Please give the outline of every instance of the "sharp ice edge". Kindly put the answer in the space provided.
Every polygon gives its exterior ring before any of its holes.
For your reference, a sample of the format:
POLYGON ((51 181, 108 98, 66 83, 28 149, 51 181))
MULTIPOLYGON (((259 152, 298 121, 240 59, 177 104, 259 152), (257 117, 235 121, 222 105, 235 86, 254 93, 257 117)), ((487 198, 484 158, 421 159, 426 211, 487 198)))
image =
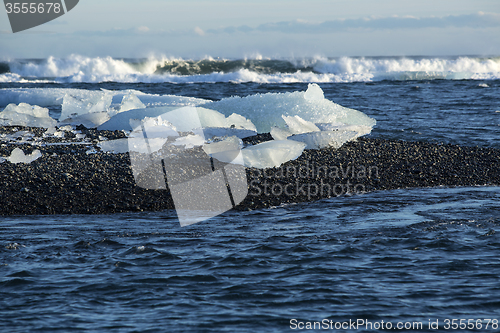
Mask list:
POLYGON ((0 126, 24 126, 48 128, 53 127, 58 123, 49 116, 49 110, 35 105, 33 106, 26 103, 21 103, 18 105, 11 103, 5 107, 5 108, 0 114, 0 126))
POLYGON ((38 150, 34 150, 31 154, 27 155, 19 148, 16 148, 12 151, 10 156, 5 159, 14 164, 23 163, 28 164, 34 161, 42 156, 41 152, 38 150))
POLYGON ((53 103, 63 105, 59 123, 48 116, 48 109, 21 103, 18 107, 13 103, 0 113, 0 122, 6 122, 10 125, 48 127, 47 135, 57 136, 61 132, 51 130, 57 125, 73 125, 82 124, 86 127, 95 127, 99 130, 123 130, 130 133, 128 139, 102 141, 97 145, 105 152, 124 153, 131 151, 150 153, 158 150, 173 137, 177 138, 171 144, 183 146, 187 149, 212 143, 225 142, 222 146, 232 147, 226 141, 232 138, 240 139, 260 133, 270 132, 275 140, 239 150, 235 156, 235 149, 213 153, 213 157, 229 163, 242 164, 249 167, 264 168, 278 166, 287 161, 298 157, 304 149, 338 148, 346 142, 370 133, 375 124, 375 120, 356 110, 343 107, 324 98, 324 93, 317 84, 309 84, 308 89, 304 92, 258 94, 242 98, 238 97, 225 98, 218 102, 175 96, 154 96, 131 90, 119 92, 101 91, 83 91, 72 89, 52 89, 52 95, 33 89, 18 89, 19 99, 22 92, 27 94, 29 100, 38 100, 46 105, 53 103), (144 130, 149 144, 144 144, 144 135, 144 130))
POLYGON ((252 121, 255 125, 258 133, 266 133, 270 132, 273 126, 281 128, 286 128, 286 123, 283 117, 297 116, 306 121, 314 123, 341 123, 349 125, 363 125, 372 127, 376 124, 375 120, 356 110, 343 107, 323 97, 321 88, 316 84, 310 84, 306 92, 300 91, 289 93, 276 93, 258 94, 245 97, 234 97, 222 99, 221 101, 209 103, 201 106, 211 109, 216 110, 226 115, 232 114, 236 109, 239 114, 252 121))

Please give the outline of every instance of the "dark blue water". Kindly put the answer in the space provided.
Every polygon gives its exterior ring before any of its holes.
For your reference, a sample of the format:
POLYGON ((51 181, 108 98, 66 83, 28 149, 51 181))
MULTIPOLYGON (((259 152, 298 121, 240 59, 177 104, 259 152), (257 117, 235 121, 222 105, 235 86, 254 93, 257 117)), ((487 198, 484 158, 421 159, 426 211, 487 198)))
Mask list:
MULTIPOLYGON (((482 320, 482 331, 499 331, 492 320, 486 330, 487 319, 500 320, 500 187, 454 188, 406 189, 378 192, 247 212, 228 212, 216 218, 181 229, 174 211, 97 216, 0 217, 0 332, 60 332, 75 331, 112 332, 292 332, 295 325, 324 320, 341 323, 363 319, 372 323, 372 327, 360 326, 357 331, 378 332, 377 323, 423 323, 413 331, 430 332, 429 323, 438 320, 440 331, 448 331, 446 319, 482 320)), ((321 84, 327 98, 366 113, 378 122, 370 137, 438 142, 500 148, 500 81, 434 81, 384 81, 375 83, 321 84)), ((67 87, 89 89, 136 89, 148 93, 173 94, 211 99, 260 93, 305 90, 308 84, 208 84, 140 84, 103 83, 99 84, 51 84, 44 87, 67 87)), ((45 85, 0 84, 0 88, 40 86, 45 85)))

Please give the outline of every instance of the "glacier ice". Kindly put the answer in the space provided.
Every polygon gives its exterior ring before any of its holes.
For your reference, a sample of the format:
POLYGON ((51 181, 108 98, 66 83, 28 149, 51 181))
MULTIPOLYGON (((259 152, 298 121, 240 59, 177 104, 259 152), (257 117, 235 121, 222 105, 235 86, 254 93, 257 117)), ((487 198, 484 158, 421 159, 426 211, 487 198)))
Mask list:
POLYGON ((289 131, 293 134, 300 134, 304 133, 320 131, 320 130, 314 123, 307 121, 296 115, 297 116, 282 116, 287 126, 289 131))
POLYGON ((12 103, 7 105, 4 110, 0 114, 0 125, 5 126, 22 126, 39 127, 46 128, 53 127, 58 123, 48 115, 49 109, 36 106, 32 106, 25 103, 21 103, 18 105, 12 103))
MULTIPOLYGON (((247 131, 255 131, 255 127, 252 122, 241 116, 233 114, 226 118, 223 114, 213 110, 205 108, 192 106, 178 107, 163 107, 136 109, 119 113, 114 116, 108 121, 99 126, 97 130, 121 130, 130 131, 134 129, 131 124, 136 124, 147 117, 151 118, 161 116, 161 119, 167 121, 173 125, 178 132, 190 132, 195 129, 206 128, 231 128, 236 130, 232 132, 236 134, 239 128, 241 135, 251 133, 247 131)), ((227 134, 231 134, 230 130, 227 134)))
POLYGON ((111 153, 127 153, 129 150, 129 144, 127 139, 117 139, 113 140, 101 141, 96 145, 101 148, 101 151, 111 153))
POLYGON ((106 122, 110 119, 108 112, 94 112, 78 115, 74 115, 67 118, 59 122, 60 125, 82 125, 88 128, 95 128, 106 122))
POLYGON ((0 96, 0 106, 5 106, 10 103, 14 103, 18 104, 22 102, 33 105, 46 106, 51 106, 62 105, 64 96, 69 95, 78 100, 96 100, 100 98, 104 95, 111 95, 113 99, 112 107, 118 110, 126 95, 133 94, 144 104, 148 107, 171 106, 181 107, 182 106, 194 106, 204 104, 210 101, 198 98, 172 95, 168 95, 146 94, 140 91, 134 90, 123 90, 119 91, 101 90, 72 89, 66 88, 13 88, 11 89, 2 89, 0 96))
POLYGON ((80 99, 67 94, 63 98, 62 109, 61 114, 59 120, 65 120, 65 119, 90 113, 99 112, 109 111, 112 101, 113 95, 109 93, 104 93, 104 94, 93 96, 89 98, 80 99))
POLYGON ((202 147, 205 153, 221 162, 235 164, 244 165, 244 162, 241 149, 243 146, 243 142, 237 136, 232 136, 220 141, 206 144, 202 147))
POLYGON ((112 130, 110 131, 119 130, 131 131, 134 129, 130 124, 130 119, 139 121, 144 119, 147 117, 151 118, 160 116, 167 112, 177 109, 177 107, 165 106, 160 107, 149 108, 139 109, 135 109, 119 113, 111 117, 109 120, 97 127, 98 130, 112 130))
POLYGON ((205 108, 216 110, 226 115, 230 115, 237 110, 237 113, 252 121, 256 125, 258 133, 265 133, 269 132, 273 126, 277 127, 284 128, 286 124, 282 116, 293 116, 297 115, 307 121, 314 123, 332 123, 339 122, 351 125, 363 125, 373 127, 376 121, 359 111, 341 106, 324 98, 320 99, 321 95, 320 90, 322 89, 316 84, 310 84, 306 92, 300 91, 289 93, 272 93, 251 95, 246 97, 235 97, 225 98, 219 101, 201 105, 205 108))
POLYGON ((312 101, 322 101, 324 98, 324 93, 320 87, 316 84, 309 84, 308 88, 304 94, 304 98, 307 100, 312 101))
POLYGON ((207 127, 202 129, 204 134, 205 138, 209 139, 227 137, 235 136, 242 139, 256 135, 257 133, 256 131, 245 129, 230 128, 212 127, 207 127))
POLYGON ((293 135, 292 134, 289 130, 276 127, 272 127, 270 133, 274 140, 286 140, 289 136, 293 135))
POLYGON ((246 148, 241 151, 243 156, 244 165, 248 167, 261 168, 259 169, 277 167, 288 161, 298 158, 302 153, 306 146, 305 143, 289 140, 274 140, 265 142, 246 148))
POLYGON ((271 134, 274 140, 280 140, 288 139, 296 141, 307 143, 306 149, 320 149, 329 147, 334 148, 339 148, 345 143, 353 140, 363 135, 370 134, 372 127, 364 125, 349 125, 341 123, 314 123, 303 120, 300 116, 282 116, 287 125, 285 129, 281 129, 276 127, 271 128, 271 134))
POLYGON ((317 132, 313 132, 300 134, 295 134, 287 138, 290 140, 306 143, 306 149, 319 149, 331 147, 332 148, 339 148, 345 143, 352 140, 358 136, 358 133, 355 131, 321 131, 317 132))
POLYGON ((14 164, 20 163, 24 163, 28 164, 34 161, 42 156, 41 152, 38 150, 34 150, 31 154, 27 155, 19 148, 15 148, 11 153, 11 155, 6 159, 9 161, 14 164))
POLYGON ((205 143, 205 139, 203 136, 199 135, 195 135, 189 134, 190 135, 180 137, 175 140, 176 141, 171 144, 178 146, 182 146, 186 149, 194 148, 196 146, 201 146, 205 143))
MULTIPOLYGON (((163 147, 168 140, 167 138, 152 138, 147 140, 147 141, 140 137, 133 137, 128 139, 128 143, 129 152, 136 152, 146 154, 150 154, 158 151, 163 148, 163 147)), ((120 140, 127 140, 127 139, 117 139, 120 140)), ((128 152, 124 150, 120 152, 128 152)), ((110 140, 113 141, 115 140, 110 140)))
POLYGON ((298 158, 302 153, 306 145, 305 143, 288 140, 276 141, 278 140, 269 141, 241 149, 244 143, 238 138, 234 136, 221 141, 204 145, 203 150, 212 157, 224 163, 240 164, 248 167, 259 168, 261 169, 266 168, 277 167, 288 161, 298 158))
POLYGON ((232 114, 226 118, 224 127, 240 129, 244 129, 256 132, 257 130, 255 126, 252 122, 241 115, 234 113, 232 114))
POLYGON ((132 93, 130 93, 122 97, 123 98, 121 104, 117 113, 127 111, 134 109, 141 109, 146 108, 146 107, 136 95, 132 93))
POLYGON ((142 120, 130 119, 130 124, 134 129, 132 133, 130 133, 129 137, 144 137, 144 133, 141 132, 145 131, 146 138, 159 138, 178 137, 179 134, 174 126, 170 122, 163 120, 161 116, 156 117, 146 117, 142 120))

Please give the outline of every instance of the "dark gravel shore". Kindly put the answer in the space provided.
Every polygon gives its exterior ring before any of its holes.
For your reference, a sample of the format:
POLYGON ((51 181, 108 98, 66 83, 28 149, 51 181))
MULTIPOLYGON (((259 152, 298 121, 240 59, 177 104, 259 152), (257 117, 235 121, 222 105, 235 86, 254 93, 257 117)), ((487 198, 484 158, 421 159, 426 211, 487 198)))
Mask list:
MULTIPOLYGON (((378 190, 415 187, 492 185, 500 185, 500 149, 466 147, 418 142, 393 141, 377 139, 362 138, 357 141, 348 143, 339 149, 308 150, 296 160, 288 162, 280 167, 265 170, 247 169, 248 187, 249 194, 236 209, 253 209, 279 205, 285 203, 311 201, 338 195, 355 194, 378 190)), ((134 211, 174 209, 173 202, 167 190, 146 190, 136 186, 130 165, 129 154, 116 154, 99 152, 96 140, 124 138, 123 132, 101 132, 80 128, 87 141, 77 141, 72 132, 66 132, 64 138, 47 138, 36 144, 37 137, 42 137, 43 130, 30 128, 15 128, 1 127, 0 134, 17 133, 22 130, 34 133, 31 143, 22 138, 16 142, 11 139, 0 141, 0 156, 8 157, 16 146, 28 153, 38 148, 43 156, 29 164, 13 164, 7 161, 0 163, 0 215, 67 214, 95 214, 134 211), (65 145, 48 145, 47 143, 67 142, 72 141, 65 145)), ((269 135, 262 135, 245 140, 253 143, 270 139, 269 135)))

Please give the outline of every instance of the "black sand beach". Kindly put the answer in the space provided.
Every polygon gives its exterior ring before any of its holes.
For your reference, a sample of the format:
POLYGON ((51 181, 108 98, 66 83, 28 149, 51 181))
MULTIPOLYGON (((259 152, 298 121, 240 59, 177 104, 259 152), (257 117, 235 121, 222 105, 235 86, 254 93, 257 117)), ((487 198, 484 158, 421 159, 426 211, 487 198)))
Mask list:
MULTIPOLYGON (((286 163, 280 167, 265 170, 247 169, 248 195, 236 208, 241 210, 262 208, 288 203, 311 201, 339 195, 359 194, 370 191, 417 187, 500 185, 500 149, 470 147, 420 142, 393 141, 379 139, 361 138, 338 149, 306 150, 298 159, 286 163)), ((89 214, 101 214, 132 211, 155 211, 175 208, 168 190, 146 190, 135 185, 128 153, 122 154, 102 153, 96 145, 99 137, 113 139, 126 137, 122 132, 97 131, 80 128, 81 132, 88 138, 88 142, 75 142, 64 145, 46 145, 52 141, 74 141, 74 134, 67 132, 65 139, 43 138, 43 144, 37 145, 7 141, 0 142, 0 156, 7 157, 16 146, 28 153, 38 148, 43 156, 29 164, 13 164, 7 161, 0 163, 0 215, 89 214), (93 147, 96 153, 86 154, 93 147)), ((0 127, 0 134, 11 134, 22 130, 34 133, 34 139, 41 136, 45 129, 14 127, 0 127)), ((245 140, 254 143, 271 139, 269 135, 264 134, 245 140)))

